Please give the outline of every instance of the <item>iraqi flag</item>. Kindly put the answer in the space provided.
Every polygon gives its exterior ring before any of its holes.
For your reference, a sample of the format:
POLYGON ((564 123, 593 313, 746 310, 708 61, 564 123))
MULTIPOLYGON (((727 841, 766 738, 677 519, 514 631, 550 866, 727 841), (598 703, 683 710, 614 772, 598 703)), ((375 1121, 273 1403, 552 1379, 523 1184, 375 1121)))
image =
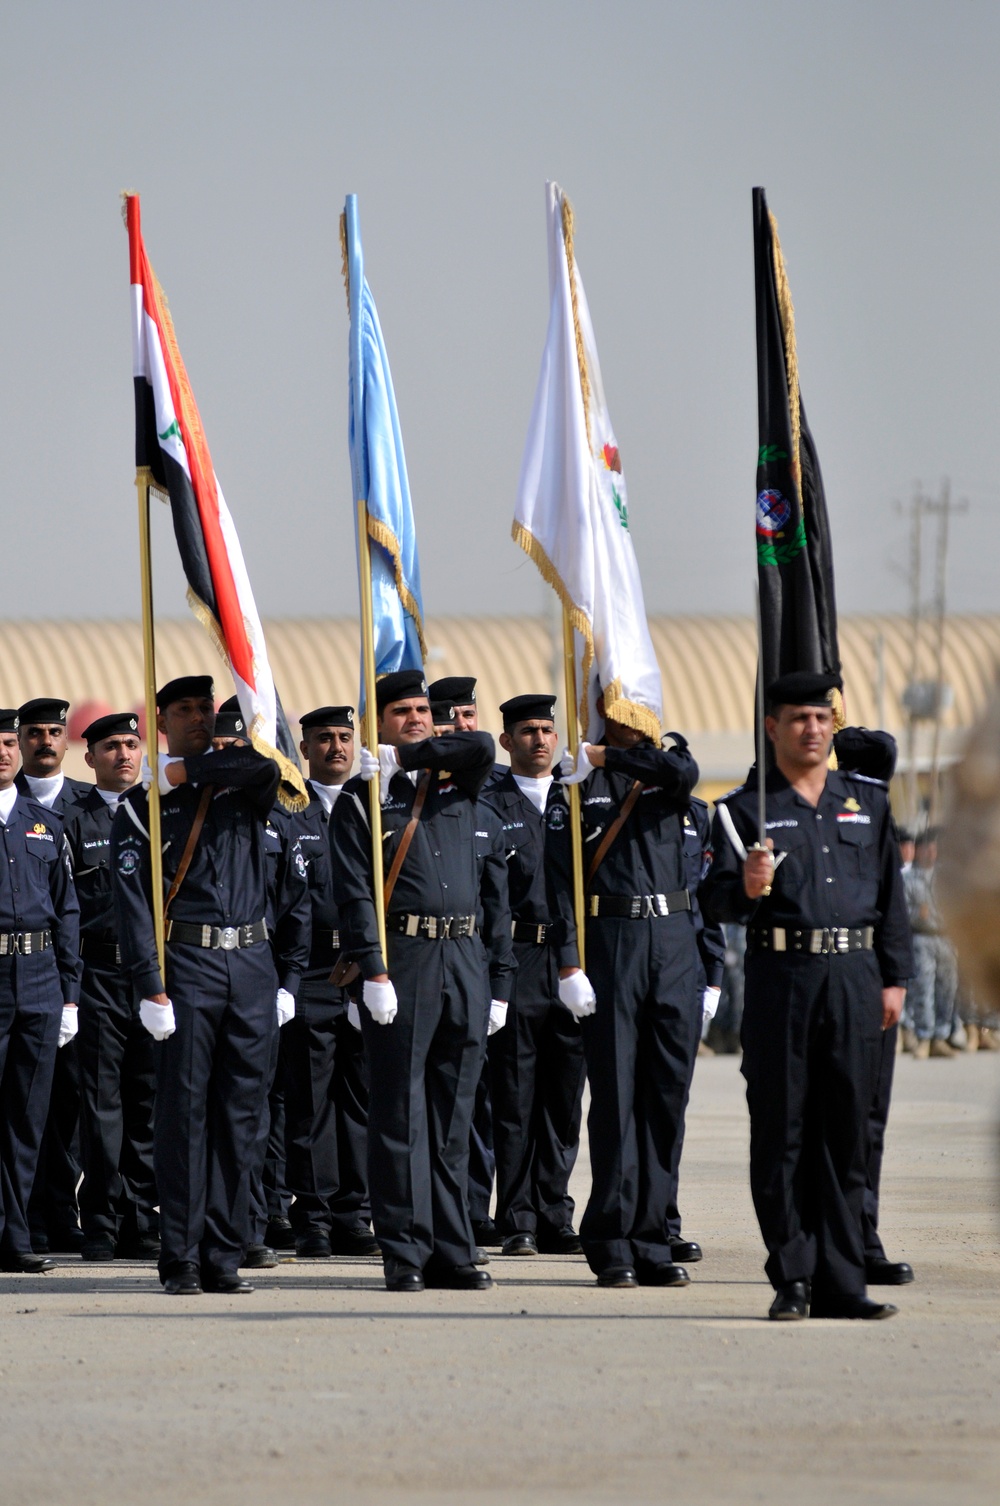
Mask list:
POLYGON ((572 208, 557 183, 546 184, 550 295, 549 324, 522 466, 512 534, 558 594, 574 626, 581 737, 597 741, 597 696, 603 693, 606 712, 655 741, 660 738, 662 709, 661 675, 648 628, 637 560, 630 530, 629 508, 621 457, 604 392, 594 332, 580 273, 574 257, 572 208))
POLYGON ((216 476, 198 410, 180 352, 165 297, 148 260, 141 232, 139 196, 125 195, 131 274, 133 368, 136 410, 136 465, 149 468, 156 486, 168 494, 181 561, 188 583, 188 601, 229 667, 253 747, 277 763, 283 776, 279 798, 288 809, 303 809, 308 802, 293 743, 270 670, 264 636, 236 530, 216 476))
POLYGON ((775 220, 769 212, 763 187, 753 191, 759 425, 755 523, 761 617, 761 656, 764 687, 793 670, 840 673, 832 546, 825 494, 816 449, 806 418, 799 385, 793 308, 775 220))

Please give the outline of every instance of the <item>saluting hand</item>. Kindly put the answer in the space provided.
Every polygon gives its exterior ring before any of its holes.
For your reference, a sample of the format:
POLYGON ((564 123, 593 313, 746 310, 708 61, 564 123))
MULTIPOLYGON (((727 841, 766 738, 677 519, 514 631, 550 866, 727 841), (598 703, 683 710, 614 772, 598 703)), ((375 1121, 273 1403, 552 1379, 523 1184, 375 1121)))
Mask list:
POLYGON ((560 778, 563 785, 570 786, 582 783, 595 768, 603 764, 604 747, 596 747, 586 743, 580 743, 575 763, 569 749, 565 749, 560 766, 560 778))
POLYGON ((755 900, 761 898, 773 882, 774 873, 773 840, 768 838, 766 842, 767 851, 763 851, 758 848, 749 850, 745 859, 743 880, 745 892, 749 898, 755 900))

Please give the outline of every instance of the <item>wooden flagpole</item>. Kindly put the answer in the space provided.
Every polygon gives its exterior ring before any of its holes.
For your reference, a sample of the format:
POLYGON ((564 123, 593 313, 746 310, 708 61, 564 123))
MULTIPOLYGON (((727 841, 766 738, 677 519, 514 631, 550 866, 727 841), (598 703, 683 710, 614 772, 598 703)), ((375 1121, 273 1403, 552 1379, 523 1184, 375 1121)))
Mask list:
POLYGON ((155 652, 150 529, 149 496, 153 478, 149 467, 138 467, 135 481, 138 497, 146 726, 147 758, 152 774, 148 797, 151 885, 151 899, 155 938, 161 978, 166 989, 164 914, 160 801, 158 782, 158 744, 156 700, 155 652))
MULTIPOLYGON (((364 498, 356 502, 359 575, 361 608, 362 661, 366 704, 363 734, 365 743, 371 754, 378 755, 374 624, 373 615, 370 541, 368 531, 367 503, 364 498)), ((380 780, 377 774, 370 784, 370 826, 372 845, 372 871, 374 898, 380 946, 384 963, 388 966, 385 920, 380 780)))
MULTIPOLYGON (((579 785, 571 785, 568 790, 571 819, 574 912, 577 932, 577 943, 581 969, 585 970, 585 945, 586 917, 584 883, 582 822, 579 785)), ((567 706, 567 723, 569 749, 575 764, 579 746, 579 728, 575 660, 574 631, 568 610, 564 605, 562 614, 563 630, 564 689, 567 706)))

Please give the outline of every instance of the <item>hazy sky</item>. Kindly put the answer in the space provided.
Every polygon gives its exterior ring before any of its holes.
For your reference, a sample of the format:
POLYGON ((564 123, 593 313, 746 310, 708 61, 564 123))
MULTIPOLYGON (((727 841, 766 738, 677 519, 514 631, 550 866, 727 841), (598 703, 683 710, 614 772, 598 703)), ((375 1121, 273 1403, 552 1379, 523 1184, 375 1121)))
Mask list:
MULTIPOLYGON (((997 436, 1000 411, 1000 131, 997 104, 1000 10, 995 1, 848 0, 462 3, 272 3, 0 2, 0 429, 5 581, 0 617, 138 614, 127 246, 117 192, 140 191, 146 244, 166 295, 263 615, 353 614, 357 596, 345 414, 347 325, 337 225, 346 192, 357 191, 367 268, 392 364, 416 511, 426 612, 537 612, 545 588, 508 537, 520 460, 547 322, 544 179, 557 177, 576 207, 577 246, 629 488, 630 512, 650 611, 748 611, 752 594, 756 427, 751 187, 763 183, 778 219, 796 308, 802 388, 828 486, 841 611, 905 608, 905 523, 893 505, 947 475, 971 508, 954 522, 949 587, 955 609, 995 610, 1000 524, 997 436)), ((185 612, 172 538, 157 519, 157 610, 167 616, 185 612)))

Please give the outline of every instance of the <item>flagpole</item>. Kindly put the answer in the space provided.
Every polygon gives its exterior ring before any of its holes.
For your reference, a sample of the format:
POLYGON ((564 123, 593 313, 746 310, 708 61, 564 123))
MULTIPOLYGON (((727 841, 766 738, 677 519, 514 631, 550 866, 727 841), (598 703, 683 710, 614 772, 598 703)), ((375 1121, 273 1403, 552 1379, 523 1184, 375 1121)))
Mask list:
POLYGON ((152 774, 148 797, 151 885, 151 900, 155 940, 161 978, 166 988, 160 797, 158 782, 158 739, 156 709, 155 656, 149 497, 152 474, 148 467, 138 467, 135 482, 138 496, 144 675, 145 691, 147 758, 152 774))
MULTIPOLYGON (((577 933, 577 943, 581 969, 585 969, 585 935, 586 921, 583 864, 583 844, 579 785, 571 785, 568 790, 571 818, 574 911, 577 933)), ((579 729, 575 661, 574 631, 568 608, 562 607, 564 677, 567 708, 567 723, 569 751, 575 763, 579 745, 579 729)))
MULTIPOLYGON (((366 499, 359 499, 356 504, 359 573, 361 608, 362 657, 365 696, 364 741, 370 752, 378 756, 374 627, 372 595, 371 559, 366 499)), ((388 966, 385 919, 380 781, 377 773, 370 783, 370 826, 372 845, 372 868, 374 899, 380 947, 384 963, 388 966)))

